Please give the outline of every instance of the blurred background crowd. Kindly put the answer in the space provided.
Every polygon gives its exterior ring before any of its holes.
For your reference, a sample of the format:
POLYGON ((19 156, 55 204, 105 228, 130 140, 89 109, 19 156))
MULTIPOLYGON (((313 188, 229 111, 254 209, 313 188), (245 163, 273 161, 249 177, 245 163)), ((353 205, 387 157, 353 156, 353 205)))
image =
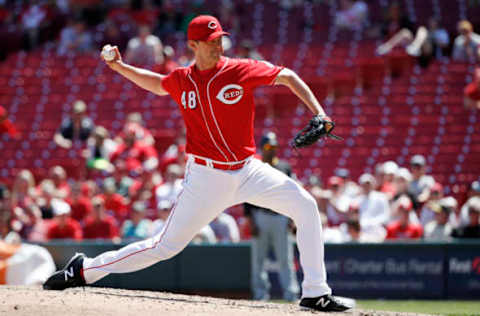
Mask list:
MULTIPOLYGON (((0 189, 0 237, 9 240, 43 241, 66 238, 75 240, 104 239, 119 241, 123 239, 142 239, 158 233, 162 228, 180 190, 186 161, 184 131, 181 125, 166 125, 174 134, 167 143, 158 133, 155 120, 142 112, 142 106, 115 119, 116 126, 104 126, 98 115, 89 115, 99 105, 102 96, 80 98, 82 91, 72 91, 66 99, 62 118, 56 121, 42 154, 44 159, 66 153, 48 168, 32 158, 31 167, 10 166, 8 154, 0 163, 1 168, 15 171, 2 173, 0 189), (73 159, 80 162, 72 169, 68 161, 73 159)), ((262 59, 262 39, 251 33, 248 16, 257 14, 251 8, 259 9, 255 1, 242 1, 108 0, 46 0, 24 1, 0 0, 0 58, 6 64, 10 58, 22 66, 22 59, 40 53, 40 58, 68 63, 83 56, 90 58, 94 75, 101 78, 103 72, 95 70, 100 49, 105 43, 117 45, 128 63, 166 73, 178 66, 188 66, 193 62, 192 55, 184 45, 186 27, 194 16, 204 13, 216 15, 232 37, 223 40, 226 56, 262 59)), ((311 163, 317 156, 306 154, 296 158, 288 149, 289 134, 278 136, 284 142, 259 146, 259 160, 266 147, 282 158, 307 161, 312 168, 296 177, 295 164, 292 175, 308 189, 317 200, 325 226, 324 236, 327 242, 376 242, 411 239, 443 240, 480 237, 480 160, 469 173, 470 179, 462 192, 453 190, 456 181, 449 178, 431 176, 430 146, 397 155, 403 159, 377 157, 374 162, 350 168, 341 164, 324 166, 311 163)), ((473 24, 464 18, 443 25, 438 12, 423 20, 412 15, 412 1, 282 0, 262 2, 278 8, 279 17, 305 11, 304 16, 295 18, 298 28, 308 34, 325 33, 329 44, 345 37, 347 42, 374 42, 370 58, 383 58, 397 54, 410 58, 419 73, 434 63, 463 62, 471 74, 469 82, 461 82, 465 87, 461 110, 472 112, 474 134, 480 101, 480 70, 474 70, 480 57, 480 36, 474 32, 473 24), (327 10, 331 17, 327 30, 309 14, 307 8, 319 6, 327 10), (384 10, 374 14, 373 4, 384 10)), ((197 235, 193 242, 237 242, 250 239, 255 230, 251 216, 245 213, 243 204, 227 210, 197 235)), ((0 106, 0 142, 21 144, 35 142, 24 125, 32 125, 27 117, 22 123, 20 101, 0 106)), ((334 108, 340 97, 328 89, 324 96, 327 110, 334 108)), ((281 64, 288 64, 274 55, 278 46, 285 47, 281 39, 289 37, 279 34, 270 59, 281 64)), ((266 124, 255 133, 260 136, 274 127, 267 112, 266 124)), ((480 7, 479 1, 460 1, 465 10, 480 7)), ((99 88, 100 94, 106 94, 110 84, 103 79, 99 88)), ((354 97, 362 96, 364 86, 355 85, 354 97)), ((18 91, 18 86, 6 80, 8 91, 18 91)), ((55 94, 55 83, 49 83, 46 94, 55 94)), ((445 8, 443 1, 432 1, 439 8, 445 8)), ((392 82, 378 79, 383 88, 392 82)), ((303 117, 305 123, 309 115, 300 110, 303 117)), ((39 100, 40 108, 50 101, 39 100)), ((123 108, 112 100, 116 110, 123 108)), ((125 101, 122 94, 113 97, 125 101)), ((76 78, 62 78, 70 83, 76 78)), ((377 140, 377 135, 363 135, 377 140)), ((305 34, 304 42, 312 43, 305 34)), ((347 141, 348 148, 356 147, 347 141)))

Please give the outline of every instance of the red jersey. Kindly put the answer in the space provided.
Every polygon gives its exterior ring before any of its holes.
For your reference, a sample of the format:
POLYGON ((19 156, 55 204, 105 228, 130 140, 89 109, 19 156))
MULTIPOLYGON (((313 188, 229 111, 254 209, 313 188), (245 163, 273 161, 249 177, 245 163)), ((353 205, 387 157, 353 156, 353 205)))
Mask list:
POLYGON ((480 91, 479 84, 476 82, 472 82, 465 87, 464 92, 464 96, 465 96, 473 100, 478 101, 480 100, 480 91))
MULTIPOLYGON (((128 127, 133 129, 135 133, 136 139, 138 141, 142 142, 142 144, 147 145, 148 145, 145 141, 145 140, 150 139, 154 140, 154 138, 151 132, 146 128, 136 123, 128 123, 128 127)), ((122 139, 124 139, 126 134, 123 130, 116 136, 122 139)))
POLYGON ((381 187, 380 190, 380 192, 382 192, 386 194, 390 194, 390 196, 394 196, 396 193, 396 187, 393 182, 384 182, 381 187))
POLYGON ((82 222, 92 211, 92 207, 91 200, 86 197, 82 196, 81 196, 74 200, 68 200, 67 202, 70 204, 71 208, 71 212, 70 216, 74 219, 80 222, 82 222))
POLYGON ((128 147, 123 143, 118 146, 116 151, 112 153, 110 160, 113 162, 118 159, 125 160, 127 170, 141 173, 143 169, 142 168, 142 163, 147 160, 151 158, 157 158, 157 152, 153 146, 146 145, 138 141, 136 141, 132 147, 128 147))
POLYGON ((88 217, 85 221, 85 225, 83 231, 84 239, 112 239, 118 235, 118 231, 115 219, 110 216, 106 216, 98 221, 97 221, 92 217, 88 217))
POLYGON ((64 227, 60 227, 57 221, 53 221, 47 232, 47 237, 50 241, 50 239, 69 239, 82 240, 82 230, 79 223, 73 219, 68 218, 64 227))
POLYGON ((401 223, 397 221, 387 226, 387 234, 386 239, 416 239, 421 238, 423 234, 423 230, 421 226, 420 225, 410 224, 406 225, 408 226, 403 227, 399 224, 401 223))
POLYGON ((114 193, 110 195, 102 194, 98 196, 103 199, 105 202, 105 209, 113 213, 116 219, 122 221, 128 217, 128 211, 126 202, 124 197, 117 193, 114 193))
POLYGON ((4 120, 4 121, 0 123, 0 135, 4 133, 7 133, 11 136, 9 137, 15 137, 19 134, 13 123, 9 120, 4 120))
POLYGON ((272 84, 282 68, 263 61, 247 59, 234 59, 222 57, 214 68, 203 71, 199 71, 195 66, 177 68, 162 80, 162 86, 178 104, 184 120, 187 132, 187 139, 186 152, 192 154, 218 161, 227 162, 242 161, 256 152, 254 137, 254 90, 257 86, 272 84))

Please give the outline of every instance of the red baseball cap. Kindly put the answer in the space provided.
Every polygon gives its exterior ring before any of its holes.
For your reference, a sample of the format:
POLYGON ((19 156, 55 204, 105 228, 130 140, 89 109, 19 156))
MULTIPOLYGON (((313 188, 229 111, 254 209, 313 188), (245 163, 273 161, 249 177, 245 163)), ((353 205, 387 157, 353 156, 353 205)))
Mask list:
POLYGON ((440 183, 436 182, 435 182, 431 189, 431 192, 441 192, 443 191, 443 187, 440 183))
POLYGON ((224 32, 217 18, 207 15, 201 15, 194 18, 189 24, 187 32, 187 36, 188 40, 210 41, 215 39, 223 35, 230 35, 228 32, 224 32))

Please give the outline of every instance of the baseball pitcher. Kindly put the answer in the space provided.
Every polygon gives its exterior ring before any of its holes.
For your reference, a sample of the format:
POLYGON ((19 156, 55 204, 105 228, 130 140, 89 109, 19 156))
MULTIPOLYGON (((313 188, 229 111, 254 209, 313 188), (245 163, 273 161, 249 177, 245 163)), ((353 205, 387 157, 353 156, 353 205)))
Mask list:
POLYGON ((230 206, 247 202, 265 208, 274 210, 292 219, 297 226, 297 240, 304 276, 300 306, 321 311, 342 311, 350 308, 349 304, 332 295, 326 279, 321 221, 315 199, 295 181, 271 166, 253 157, 256 151, 254 139, 254 89, 263 85, 285 85, 302 100, 314 115, 307 127, 295 138, 293 146, 300 147, 312 144, 321 137, 332 136, 334 124, 327 116, 313 93, 301 78, 290 69, 273 65, 267 62, 248 59, 231 59, 223 56, 222 36, 228 35, 215 17, 202 15, 195 18, 189 24, 187 34, 189 48, 194 52, 195 62, 190 67, 181 67, 165 75, 134 67, 123 62, 117 46, 106 46, 102 58, 110 68, 141 87, 159 96, 170 95, 177 103, 187 128, 187 146, 188 160, 184 177, 183 188, 162 231, 151 238, 128 245, 116 251, 110 251, 90 259, 81 254, 76 254, 64 268, 50 277, 44 284, 45 289, 57 290, 94 283, 111 273, 125 273, 140 270, 172 257, 184 249, 197 232, 230 206))

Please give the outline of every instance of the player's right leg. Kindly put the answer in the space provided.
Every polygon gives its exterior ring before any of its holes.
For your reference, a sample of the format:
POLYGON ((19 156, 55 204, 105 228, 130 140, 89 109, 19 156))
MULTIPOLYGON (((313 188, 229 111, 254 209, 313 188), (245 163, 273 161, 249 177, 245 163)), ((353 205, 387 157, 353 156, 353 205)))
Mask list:
POLYGON ((244 169, 244 179, 238 193, 239 202, 246 202, 278 212, 291 218, 295 222, 297 229, 297 243, 300 254, 300 260, 304 275, 304 279, 302 283, 302 299, 299 305, 321 311, 340 311, 352 308, 331 295, 331 290, 327 283, 324 259, 324 249, 320 216, 315 199, 302 187, 292 179, 269 165, 258 160, 254 159, 244 169))
POLYGON ((231 205, 231 179, 216 171, 189 162, 183 186, 183 190, 179 195, 177 202, 173 208, 163 230, 152 238, 130 244, 118 250, 106 252, 94 258, 88 258, 84 257, 74 260, 75 266, 70 263, 62 270, 55 274, 45 282, 44 288, 62 290, 68 287, 81 286, 85 284, 91 284, 112 273, 126 273, 141 270, 163 260, 169 259, 184 249, 194 236, 198 232, 226 208, 231 205))

